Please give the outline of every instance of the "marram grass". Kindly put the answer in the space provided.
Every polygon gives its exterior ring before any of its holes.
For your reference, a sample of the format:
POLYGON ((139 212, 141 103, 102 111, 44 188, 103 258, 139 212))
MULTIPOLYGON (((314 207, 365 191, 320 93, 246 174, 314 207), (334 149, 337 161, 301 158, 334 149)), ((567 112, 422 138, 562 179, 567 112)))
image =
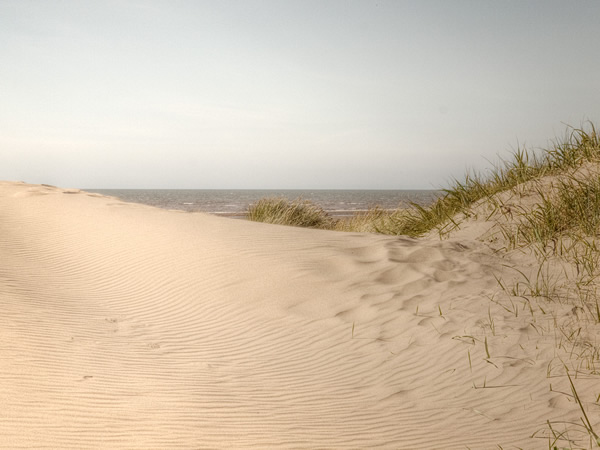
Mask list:
POLYGON ((594 177, 587 179, 578 179, 569 177, 565 180, 560 180, 555 188, 552 196, 540 191, 541 202, 537 204, 533 210, 526 214, 523 221, 518 228, 518 236, 524 244, 537 244, 543 247, 549 245, 550 241, 555 240, 564 235, 571 235, 575 233, 588 236, 597 236, 600 231, 600 179, 594 177))
POLYGON ((389 211, 378 207, 373 208, 365 212, 361 212, 347 218, 335 219, 317 205, 310 201, 299 199, 291 201, 285 198, 273 197, 261 199, 256 203, 249 206, 247 213, 247 220, 276 224, 351 232, 365 232, 385 234, 392 234, 390 231, 399 215, 405 214, 404 210, 389 211))
MULTIPOLYGON (((536 152, 520 149, 515 151, 512 158, 496 165, 487 176, 477 173, 467 173, 462 181, 454 179, 449 188, 443 189, 443 196, 429 206, 423 206, 413 203, 409 209, 399 209, 395 211, 386 211, 379 208, 375 208, 348 219, 335 220, 315 204, 298 199, 291 202, 282 198, 265 198, 250 207, 246 215, 249 220, 296 226, 357 232, 371 232, 394 235, 406 235, 418 237, 436 230, 441 236, 459 226, 456 217, 461 213, 468 216, 470 208, 480 201, 487 201, 498 207, 496 194, 513 188, 521 184, 547 176, 559 174, 578 167, 589 161, 600 161, 600 136, 596 131, 594 125, 590 123, 587 128, 569 128, 566 136, 547 150, 536 152)), ((593 196, 594 187, 587 188, 567 185, 561 191, 568 191, 573 187, 577 188, 570 193, 561 193, 568 203, 567 195, 581 196, 586 189, 591 193, 585 195, 593 196)), ((551 209, 539 209, 534 215, 553 214, 551 209)), ((590 227, 579 224, 578 228, 590 232, 590 227)), ((572 225, 566 223, 551 225, 559 228, 572 225)), ((590 211, 585 205, 579 204, 575 207, 590 211)), ((548 238, 558 230, 547 230, 548 238)), ((554 217, 546 216, 543 220, 552 221, 554 217)), ((585 216, 591 220, 596 213, 585 216)), ((547 207, 544 202, 541 208, 547 207)), ((576 213, 570 210, 567 214, 576 213)))
POLYGON ((333 228, 338 231, 359 232, 377 233, 384 234, 392 234, 388 232, 394 225, 395 221, 399 215, 404 214, 404 210, 399 209, 391 211, 383 209, 378 207, 374 207, 365 212, 359 212, 350 217, 337 220, 333 228))
POLYGON ((413 236, 420 236, 435 229, 441 234, 457 226, 453 218, 460 213, 468 213, 469 208, 479 201, 486 200, 493 204, 497 200, 493 197, 499 193, 513 188, 518 185, 550 175, 555 175, 580 166, 587 161, 600 161, 600 137, 593 124, 589 124, 588 131, 582 129, 574 129, 560 142, 555 143, 553 147, 540 153, 519 149, 513 153, 513 158, 494 167, 487 177, 475 173, 466 175, 464 181, 454 180, 451 187, 443 190, 445 194, 429 207, 420 207, 416 205, 410 214, 399 220, 393 234, 405 234, 413 236))
POLYGON ((265 198, 248 207, 247 218, 252 221, 311 228, 332 229, 335 223, 333 219, 320 207, 309 201, 298 199, 291 201, 284 198, 265 198))

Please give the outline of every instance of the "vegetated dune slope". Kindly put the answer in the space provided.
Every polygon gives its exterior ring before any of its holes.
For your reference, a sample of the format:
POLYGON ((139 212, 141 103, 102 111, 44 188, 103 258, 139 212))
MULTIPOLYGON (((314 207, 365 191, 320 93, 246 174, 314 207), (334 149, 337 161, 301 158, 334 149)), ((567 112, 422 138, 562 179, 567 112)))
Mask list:
MULTIPOLYGON (((487 245, 462 231, 459 239, 422 239, 299 229, 151 208, 85 192, 3 181, 0 190, 0 448, 320 448, 485 449, 498 447, 548 448, 548 420, 580 422, 581 411, 572 398, 567 378, 554 375, 566 350, 557 345, 556 320, 571 320, 577 312, 557 304, 543 314, 515 303, 517 311, 499 305, 501 290, 495 277, 512 276, 510 259, 498 257, 487 245)), ((598 394, 584 379, 574 380, 583 399, 598 394)), ((520 261, 519 269, 528 274, 527 262, 520 261)), ((570 436, 583 439, 576 426, 570 436)))

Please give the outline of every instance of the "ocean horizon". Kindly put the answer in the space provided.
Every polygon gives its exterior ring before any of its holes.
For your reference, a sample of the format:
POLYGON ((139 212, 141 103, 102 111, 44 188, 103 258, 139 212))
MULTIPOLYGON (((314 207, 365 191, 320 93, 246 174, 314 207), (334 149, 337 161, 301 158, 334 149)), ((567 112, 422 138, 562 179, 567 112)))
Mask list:
POLYGON ((218 215, 237 217, 242 217, 250 205, 265 197, 282 197, 291 200, 300 198, 317 204, 332 216, 340 217, 349 216, 377 206, 384 209, 395 209, 401 207, 407 207, 412 203, 423 205, 430 204, 442 194, 440 190, 392 190, 318 189, 160 189, 84 189, 84 190, 118 198, 123 201, 144 204, 165 209, 180 210, 190 212, 203 212, 218 215))

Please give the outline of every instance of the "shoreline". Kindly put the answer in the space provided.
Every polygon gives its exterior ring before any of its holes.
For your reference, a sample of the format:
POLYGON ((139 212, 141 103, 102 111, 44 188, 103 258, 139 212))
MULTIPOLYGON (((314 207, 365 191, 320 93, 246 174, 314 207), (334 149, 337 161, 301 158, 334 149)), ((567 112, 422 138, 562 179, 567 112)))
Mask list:
POLYGON ((172 189, 168 190, 154 189, 120 189, 105 190, 98 189, 88 191, 119 198, 124 201, 145 204, 166 209, 180 210, 188 212, 205 212, 210 214, 225 215, 230 214, 234 216, 245 213, 250 206, 265 198, 279 197, 286 198, 291 201, 299 198, 314 203, 333 216, 349 216, 354 211, 366 211, 370 208, 377 206, 384 209, 395 209, 412 201, 425 205, 434 200, 439 191, 430 190, 298 190, 188 190, 172 189))

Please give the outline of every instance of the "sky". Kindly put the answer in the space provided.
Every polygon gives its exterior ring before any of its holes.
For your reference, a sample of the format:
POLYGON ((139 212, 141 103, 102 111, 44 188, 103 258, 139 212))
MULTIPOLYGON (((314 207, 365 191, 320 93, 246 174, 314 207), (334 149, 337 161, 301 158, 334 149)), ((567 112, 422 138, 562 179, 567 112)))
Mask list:
POLYGON ((588 120, 600 127, 600 1, 510 0, 391 0, 240 0, 236 1, 122 0, 0 0, 0 179, 83 188, 260 189, 436 189, 470 170, 483 171, 518 148, 547 148, 555 138, 563 138, 568 126, 579 127, 588 120))

